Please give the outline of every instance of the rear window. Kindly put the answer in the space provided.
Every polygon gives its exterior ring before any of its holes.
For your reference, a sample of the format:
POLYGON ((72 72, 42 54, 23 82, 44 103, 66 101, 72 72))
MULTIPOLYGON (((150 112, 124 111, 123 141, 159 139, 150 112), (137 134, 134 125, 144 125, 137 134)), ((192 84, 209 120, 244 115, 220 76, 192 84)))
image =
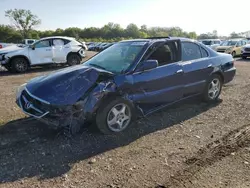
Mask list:
POLYGON ((202 46, 201 49, 201 54, 203 58, 206 57, 208 57, 208 53, 202 46))
POLYGON ((182 60, 184 61, 188 61, 198 59, 202 57, 200 48, 197 44, 190 42, 183 42, 182 45, 182 60))

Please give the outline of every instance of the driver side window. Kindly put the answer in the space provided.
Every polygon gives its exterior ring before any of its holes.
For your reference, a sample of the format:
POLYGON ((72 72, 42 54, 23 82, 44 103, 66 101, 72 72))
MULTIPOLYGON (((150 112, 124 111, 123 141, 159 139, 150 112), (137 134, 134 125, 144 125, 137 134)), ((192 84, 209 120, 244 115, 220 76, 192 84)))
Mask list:
POLYGON ((161 66, 172 63, 177 61, 177 59, 176 61, 177 53, 176 47, 177 49, 177 44, 174 42, 169 42, 157 48, 147 59, 150 60, 156 60, 158 61, 158 65, 161 66))
POLYGON ((50 41, 48 40, 42 40, 44 41, 39 41, 39 42, 35 44, 35 48, 39 48, 50 47, 50 41))

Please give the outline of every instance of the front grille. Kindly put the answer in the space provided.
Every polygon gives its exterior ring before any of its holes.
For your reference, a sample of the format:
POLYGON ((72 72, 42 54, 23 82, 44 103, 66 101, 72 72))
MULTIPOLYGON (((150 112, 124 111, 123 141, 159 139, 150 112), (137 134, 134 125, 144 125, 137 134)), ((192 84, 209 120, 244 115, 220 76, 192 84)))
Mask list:
POLYGON ((250 53, 250 48, 245 48, 245 51, 249 51, 250 53))
POLYGON ((48 112, 48 110, 46 113, 44 106, 43 108, 44 104, 42 102, 36 99, 29 95, 29 94, 25 89, 21 94, 19 101, 22 109, 24 109, 22 110, 32 116, 38 117, 39 118, 44 116, 49 113, 48 112))

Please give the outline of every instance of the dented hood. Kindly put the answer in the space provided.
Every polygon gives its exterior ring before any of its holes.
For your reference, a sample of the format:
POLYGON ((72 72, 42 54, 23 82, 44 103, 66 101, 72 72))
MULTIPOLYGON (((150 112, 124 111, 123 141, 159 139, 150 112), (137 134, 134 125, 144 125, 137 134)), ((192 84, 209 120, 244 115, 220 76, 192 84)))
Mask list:
POLYGON ((95 84, 101 74, 112 74, 103 70, 81 65, 78 65, 57 71, 45 76, 38 77, 31 80, 26 86, 28 91, 33 95, 52 104, 57 105, 68 105, 73 104, 79 100, 86 92, 89 88, 95 84))

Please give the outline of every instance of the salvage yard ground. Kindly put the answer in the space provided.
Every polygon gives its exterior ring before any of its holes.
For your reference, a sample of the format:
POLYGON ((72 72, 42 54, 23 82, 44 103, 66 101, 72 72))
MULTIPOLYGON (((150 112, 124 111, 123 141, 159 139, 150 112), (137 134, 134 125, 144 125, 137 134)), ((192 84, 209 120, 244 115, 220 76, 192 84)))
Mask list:
MULTIPOLYGON (((32 69, 28 74, 10 74, 6 72, 0 71, 0 174, 0 188, 56 187, 60 188, 65 187, 152 187, 174 187, 178 188, 185 187, 195 188, 206 187, 222 187, 243 188, 250 187, 250 81, 250 60, 236 60, 237 73, 235 79, 224 87, 219 102, 212 104, 198 103, 196 99, 177 104, 171 108, 165 109, 135 123, 133 127, 124 134, 119 136, 105 136, 86 128, 82 130, 80 134, 71 139, 67 139, 60 134, 50 129, 45 125, 31 118, 27 118, 15 104, 15 91, 18 86, 32 78, 49 72, 58 68, 43 69, 39 68, 32 69)), ((93 52, 87 52, 88 57, 92 56, 93 52)))

